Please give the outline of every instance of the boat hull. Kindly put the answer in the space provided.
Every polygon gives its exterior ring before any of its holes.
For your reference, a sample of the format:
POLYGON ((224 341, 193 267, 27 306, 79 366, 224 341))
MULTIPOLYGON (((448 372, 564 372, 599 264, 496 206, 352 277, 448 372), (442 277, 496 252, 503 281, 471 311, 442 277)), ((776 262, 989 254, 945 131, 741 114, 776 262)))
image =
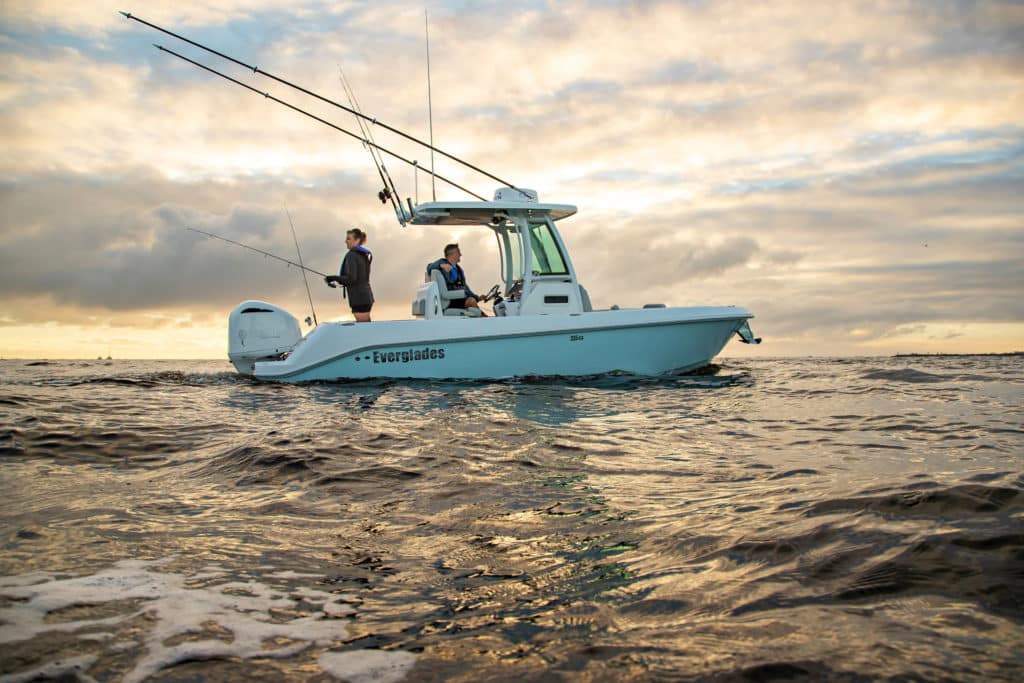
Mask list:
POLYGON ((393 321, 364 324, 324 323, 299 342, 285 360, 254 363, 252 376, 261 380, 294 382, 345 379, 394 378, 452 379, 495 379, 519 376, 585 376, 618 371, 641 375, 653 375, 690 370, 707 365, 752 315, 744 309, 732 307, 706 307, 621 310, 575 314, 476 319, 463 318, 426 321, 393 321))

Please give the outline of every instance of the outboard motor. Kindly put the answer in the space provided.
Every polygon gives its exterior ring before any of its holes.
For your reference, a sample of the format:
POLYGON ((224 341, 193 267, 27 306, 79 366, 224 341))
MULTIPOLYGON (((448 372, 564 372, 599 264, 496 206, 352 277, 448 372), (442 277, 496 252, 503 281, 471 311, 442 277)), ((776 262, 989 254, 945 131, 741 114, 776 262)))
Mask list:
POLYGON ((285 353, 291 350, 302 337, 298 319, 280 307, 260 301, 246 301, 236 307, 229 316, 229 358, 239 373, 250 375, 254 373, 254 363, 259 361, 277 360, 285 353))

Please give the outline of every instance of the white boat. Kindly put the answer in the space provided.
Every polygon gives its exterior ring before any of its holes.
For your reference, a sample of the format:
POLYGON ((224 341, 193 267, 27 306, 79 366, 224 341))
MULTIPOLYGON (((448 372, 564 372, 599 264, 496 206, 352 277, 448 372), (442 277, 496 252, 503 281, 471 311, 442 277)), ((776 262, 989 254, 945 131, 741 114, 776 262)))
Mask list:
POLYGON ((366 323, 322 322, 303 338, 297 318, 279 307, 260 301, 244 301, 229 316, 229 358, 239 373, 263 380, 295 382, 303 381, 372 378, 492 379, 522 376, 587 376, 612 372, 652 375, 689 371, 708 365, 735 333, 745 343, 759 343, 749 328, 750 311, 733 306, 671 307, 652 303, 636 309, 594 309, 577 275, 555 223, 576 213, 575 205, 539 203, 535 191, 501 187, 492 201, 430 202, 414 207, 408 221, 413 226, 480 226, 492 230, 498 241, 502 283, 492 288, 493 316, 473 317, 465 309, 448 307, 450 299, 466 296, 463 291, 449 292, 438 270, 425 275, 412 303, 412 319, 366 323))

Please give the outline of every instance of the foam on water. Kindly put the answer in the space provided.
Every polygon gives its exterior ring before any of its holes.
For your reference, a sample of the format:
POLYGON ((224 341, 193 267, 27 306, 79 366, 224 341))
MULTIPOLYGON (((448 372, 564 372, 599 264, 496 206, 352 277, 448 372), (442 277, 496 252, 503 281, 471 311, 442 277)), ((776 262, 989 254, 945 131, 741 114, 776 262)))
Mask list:
POLYGON ((321 669, 351 683, 395 683, 404 679, 409 670, 415 662, 415 655, 405 652, 388 652, 377 650, 361 650, 357 651, 330 652, 322 654, 318 660, 321 669))
MULTIPOLYGON (((153 561, 125 560, 91 575, 63 578, 46 571, 0 578, 0 596, 13 601, 0 610, 0 645, 24 641, 55 631, 64 631, 84 641, 109 641, 111 651, 128 651, 138 644, 121 640, 118 633, 130 622, 144 616, 146 627, 140 642, 146 651, 122 680, 126 683, 140 682, 160 670, 182 662, 231 657, 241 659, 290 657, 313 646, 329 646, 346 639, 346 617, 355 613, 346 596, 304 587, 292 591, 254 581, 223 580, 225 572, 213 566, 190 576, 161 570, 175 558, 153 561), (58 622, 62 610, 109 605, 126 600, 130 604, 114 616, 77 618, 58 622), (292 614, 305 611, 304 615, 281 619, 273 614, 292 614)), ((320 655, 324 671, 349 680, 383 683, 400 680, 416 658, 411 654, 374 651, 368 654, 350 651, 320 655)), ((83 670, 98 660, 95 654, 49 663, 39 668, 0 678, 5 683, 83 670)), ((292 579, 304 576, 292 571, 278 573, 276 577, 292 579)))

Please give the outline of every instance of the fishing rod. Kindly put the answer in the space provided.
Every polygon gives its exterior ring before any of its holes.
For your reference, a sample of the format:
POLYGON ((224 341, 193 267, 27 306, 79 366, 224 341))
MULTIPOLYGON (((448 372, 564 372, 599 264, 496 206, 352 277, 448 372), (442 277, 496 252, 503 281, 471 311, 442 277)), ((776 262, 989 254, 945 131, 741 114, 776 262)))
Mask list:
POLYGON ((190 227, 185 229, 195 232, 259 253, 263 255, 302 269, 302 270, 310 272, 322 277, 327 275, 316 270, 306 267, 300 263, 296 263, 288 259, 224 237, 213 233, 190 227))
POLYGON ((285 210, 291 229, 299 261, 299 266, 301 269, 305 287, 307 292, 307 295, 311 308, 314 325, 318 326, 317 318, 306 274, 306 269, 303 263, 295 229, 289 211, 285 205, 285 210))
POLYGON ((166 34, 250 70, 255 74, 260 74, 289 87, 336 107, 346 111, 368 122, 372 125, 376 125, 440 154, 497 182, 512 189, 518 189, 516 186, 470 163, 415 137, 353 109, 286 80, 252 65, 246 63, 159 26, 142 19, 128 12, 119 12, 127 18, 166 34))
MULTIPOLYGON (((364 145, 370 154, 383 184, 383 190, 377 195, 381 202, 385 203, 390 200, 395 209, 397 215, 402 215, 396 202, 400 203, 397 189, 379 153, 372 147, 364 145)), ((339 63, 339 79, 350 105, 355 109, 363 111, 339 63)), ((367 124, 360 117, 355 117, 361 133, 367 141, 375 142, 367 124)))
MULTIPOLYGON (((276 97, 253 87, 230 76, 182 55, 158 44, 154 44, 155 47, 193 65, 227 80, 248 90, 304 115, 377 149, 413 167, 418 167, 418 163, 404 157, 324 119, 276 97)), ((483 201, 488 201, 481 196, 451 180, 439 174, 434 174, 438 179, 483 201)))
MULTIPOLYGON (((427 8, 424 9, 425 25, 426 51, 427 81, 428 91, 428 110, 429 130, 431 150, 431 170, 434 170, 433 143, 432 104, 430 66, 429 26, 427 8)), ((436 187, 432 176, 432 199, 436 202, 436 187)))

